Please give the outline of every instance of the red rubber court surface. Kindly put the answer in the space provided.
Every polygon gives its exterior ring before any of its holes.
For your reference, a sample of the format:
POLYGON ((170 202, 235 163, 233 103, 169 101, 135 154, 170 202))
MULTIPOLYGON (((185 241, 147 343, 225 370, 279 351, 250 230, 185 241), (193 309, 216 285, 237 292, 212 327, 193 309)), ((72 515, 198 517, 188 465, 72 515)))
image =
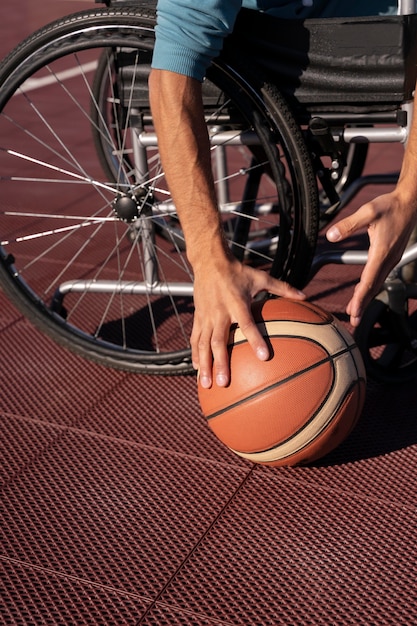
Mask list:
MULTIPOLYGON (((211 434, 199 410, 194 377, 161 378, 128 374, 102 368, 66 352, 36 331, 0 293, 1 597, 0 622, 6 624, 286 625, 341 624, 413 624, 417 622, 416 561, 417 384, 391 386, 369 382, 364 413, 353 433, 335 452, 313 466, 292 469, 255 466, 232 455, 211 434)), ((0 5, 2 55, 28 32, 57 16, 94 5, 88 2, 16 0, 0 5)), ((324 267, 306 289, 312 300, 335 314, 347 324, 344 308, 360 269, 353 267, 324 267)), ((371 152, 366 173, 397 170, 402 148, 381 146, 371 152)), ((348 210, 382 190, 368 187, 348 210)))

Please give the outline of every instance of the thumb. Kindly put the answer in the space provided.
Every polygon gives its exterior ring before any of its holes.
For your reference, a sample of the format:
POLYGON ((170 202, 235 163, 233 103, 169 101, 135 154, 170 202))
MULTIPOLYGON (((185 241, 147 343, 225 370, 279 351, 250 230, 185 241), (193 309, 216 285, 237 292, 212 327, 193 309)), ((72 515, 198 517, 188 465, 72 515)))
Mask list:
POLYGON ((372 203, 366 203, 351 215, 341 220, 329 228, 329 229, 326 233, 326 238, 333 243, 343 240, 361 229, 367 228, 375 216, 372 203))

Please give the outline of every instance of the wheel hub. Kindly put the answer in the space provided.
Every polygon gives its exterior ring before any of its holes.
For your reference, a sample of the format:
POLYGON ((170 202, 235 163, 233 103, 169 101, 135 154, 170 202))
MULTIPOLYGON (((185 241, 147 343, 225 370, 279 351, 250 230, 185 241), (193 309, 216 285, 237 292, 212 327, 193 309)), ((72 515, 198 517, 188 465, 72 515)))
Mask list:
POLYGON ((136 198, 126 194, 119 197, 114 201, 113 205, 113 209, 118 218, 128 223, 132 222, 138 218, 140 214, 140 206, 136 198))

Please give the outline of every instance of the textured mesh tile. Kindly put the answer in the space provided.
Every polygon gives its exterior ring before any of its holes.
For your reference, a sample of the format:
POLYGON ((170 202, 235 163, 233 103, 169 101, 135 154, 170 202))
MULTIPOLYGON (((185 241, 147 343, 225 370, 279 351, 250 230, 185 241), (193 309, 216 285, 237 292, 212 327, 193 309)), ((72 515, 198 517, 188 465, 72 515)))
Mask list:
POLYGON ((2 560, 0 572, 0 588, 7 592, 2 594, 1 624, 37 624, 35 626, 65 624, 90 624, 107 626, 111 624, 135 625, 148 606, 142 599, 118 592, 113 589, 91 584, 86 581, 68 577, 29 567, 25 565, 2 560))
POLYGON ((247 463, 229 452, 210 431, 198 405, 195 376, 163 378, 123 373, 95 365, 64 350, 33 329, 24 321, 2 333, 2 348, 7 356, 8 367, 0 371, 0 411, 58 424, 69 425, 115 437, 179 452, 248 467, 247 463), (16 394, 15 382, 21 376, 25 376, 25 393, 16 394), (41 363, 30 355, 42 355, 41 363), (30 352, 25 349, 30 343, 30 352))
POLYGON ((358 425, 349 442, 350 452, 350 460, 359 460, 363 458, 371 458, 389 453, 417 443, 416 407, 417 393, 417 387, 414 381, 406 384, 390 385, 377 384, 370 379, 367 386, 367 395, 363 413, 358 425))
POLYGON ((376 500, 382 501, 387 505, 402 506, 414 509, 414 503, 417 498, 417 487, 415 479, 415 471, 417 464, 417 446, 413 446, 377 458, 339 465, 330 465, 323 468, 309 468, 305 470, 295 469, 289 471, 292 477, 305 485, 310 484, 312 489, 323 488, 340 492, 349 491, 353 482, 357 492, 363 497, 371 497, 376 500))
POLYGON ((245 471, 176 455, 169 455, 150 449, 136 447, 73 431, 64 435, 55 446, 51 447, 36 461, 16 478, 12 485, 3 490, 1 505, 1 530, 3 547, 9 557, 91 581, 150 598, 162 588, 215 520, 246 475, 245 471))
MULTIPOLYGON (((345 266, 342 270, 340 266, 332 265, 327 265, 320 269, 313 281, 309 283, 305 289, 307 296, 318 305, 329 310, 343 321, 347 322, 347 317, 345 313, 346 304, 351 296, 354 285, 356 284, 360 275, 361 268, 356 266, 345 266)), ((320 251, 332 251, 331 245, 326 243, 324 234, 319 236, 319 247, 320 251)), ((341 249, 349 249, 348 245, 345 244, 340 246, 341 249)), ((361 245, 365 245, 365 239, 361 245)))
POLYGON ((77 427, 90 430, 110 436, 163 449, 221 462, 230 463, 248 468, 249 464, 230 452, 224 445, 220 443, 210 430, 198 404, 195 376, 162 378, 151 376, 138 376, 132 375, 125 379, 104 398, 77 421, 77 427))
POLYGON ((46 0, 37 7, 31 3, 27 3, 26 0, 18 0, 13 5, 8 7, 4 3, 0 4, 0 22, 3 26, 3 35, 0 41, 0 58, 2 58, 20 41, 36 29, 57 17, 87 8, 93 6, 93 2, 86 2, 83 0, 61 0, 57 2, 54 0, 46 0))
POLYGON ((66 351, 38 332, 27 321, 23 320, 3 332, 1 338, 3 354, 7 357, 7 367, 0 369, 0 411, 12 414, 64 425, 70 425, 115 437, 182 453, 238 465, 247 468, 248 464, 227 450, 210 431, 198 405, 195 377, 160 377, 129 374, 98 366, 66 351), (16 380, 24 379, 24 393, 16 393, 16 380))
POLYGON ((168 607, 159 603, 150 610, 144 617, 141 622, 141 626, 233 626, 233 622, 228 622, 211 617, 207 615, 198 614, 178 609, 174 607, 168 607))
POLYGON ((72 424, 84 412, 93 405, 125 376, 123 373, 98 366, 93 363, 87 362, 60 347, 34 329, 28 321, 21 321, 1 333, 1 348, 3 356, 3 365, 0 371, 0 411, 62 424, 72 424))
POLYGON ((350 486, 350 492, 338 493, 323 489, 313 489, 311 485, 295 484, 280 471, 269 472, 259 471, 254 474, 160 599, 189 611, 205 614, 237 624, 389 624, 401 610, 401 623, 414 623, 417 618, 416 595, 410 588, 417 564, 415 529, 415 513, 408 508, 390 506, 357 493, 354 480, 350 486))
POLYGON ((17 473, 40 457, 47 448, 62 435, 64 429, 56 426, 32 420, 27 420, 6 415, 2 415, 0 421, 0 479, 2 483, 11 482, 15 477, 17 473))

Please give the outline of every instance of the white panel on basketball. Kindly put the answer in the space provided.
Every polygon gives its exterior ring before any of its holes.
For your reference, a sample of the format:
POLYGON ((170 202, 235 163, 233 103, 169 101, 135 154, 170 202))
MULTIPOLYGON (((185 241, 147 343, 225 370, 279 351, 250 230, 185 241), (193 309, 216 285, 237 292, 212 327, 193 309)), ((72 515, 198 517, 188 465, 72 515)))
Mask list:
POLYGON ((231 449, 238 455, 249 460, 260 463, 266 463, 276 461, 287 457, 298 452, 319 436, 332 421, 339 407, 352 385, 352 380, 356 380, 358 367, 356 360, 350 352, 344 352, 344 353, 334 357, 333 361, 335 370, 335 382, 327 398, 325 403, 315 416, 302 430, 289 440, 269 450, 255 453, 244 453, 231 449))
MULTIPOLYGON (((268 463, 283 459, 300 451, 320 435, 332 421, 352 385, 352 381, 365 380, 365 372, 360 354, 352 337, 342 325, 336 322, 318 324, 307 322, 280 320, 268 321, 257 324, 264 336, 276 336, 307 338, 320 344, 329 355, 333 361, 335 376, 334 383, 330 392, 323 405, 311 421, 307 422, 305 427, 289 440, 268 450, 254 453, 245 453, 231 449, 238 455, 249 460, 260 463, 268 463)), ((238 328, 234 330, 233 340, 235 344, 246 341, 242 331, 238 328)))
MULTIPOLYGON (((279 337, 298 337, 303 339, 307 338, 312 340, 319 344, 331 355, 337 354, 349 347, 355 345, 354 341, 341 325, 336 325, 331 323, 317 324, 305 322, 282 320, 269 320, 256 325, 264 336, 279 337), (329 328, 333 328, 335 332, 329 332, 329 328)), ((246 340, 240 328, 236 328, 231 342, 236 344, 246 340)))

